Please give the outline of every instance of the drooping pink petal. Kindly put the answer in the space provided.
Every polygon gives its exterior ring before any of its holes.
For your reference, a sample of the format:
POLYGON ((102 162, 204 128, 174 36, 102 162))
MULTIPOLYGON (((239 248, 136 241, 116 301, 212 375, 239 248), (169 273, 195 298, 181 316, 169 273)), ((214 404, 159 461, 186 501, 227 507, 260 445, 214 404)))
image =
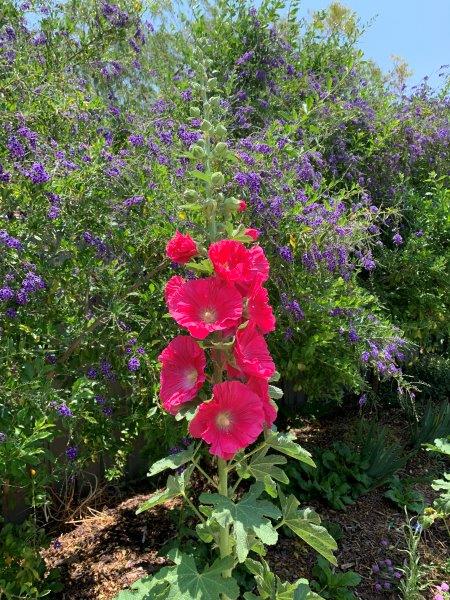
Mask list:
POLYGON ((246 375, 251 376, 253 375, 258 377, 269 378, 275 373, 275 366, 263 336, 257 330, 255 323, 250 322, 244 329, 238 330, 234 350, 234 355, 238 366, 246 375))
POLYGON ((175 296, 182 286, 186 281, 184 278, 178 275, 174 275, 167 281, 164 292, 165 300, 168 307, 169 307, 172 300, 175 296))
POLYGON ((251 376, 247 382, 247 386, 251 389, 261 398, 265 417, 265 426, 270 428, 274 422, 277 416, 277 407, 273 400, 270 398, 269 391, 269 385, 268 380, 260 377, 251 376))
POLYGON ((257 281, 250 292, 248 300, 247 311, 249 319, 257 325, 259 330, 263 334, 267 334, 275 329, 276 320, 273 314, 272 308, 269 303, 268 291, 257 281))
POLYGON ((160 379, 160 396, 164 409, 172 414, 176 414, 182 405, 195 397, 205 381, 206 356, 202 348, 191 337, 180 335, 173 339, 160 355, 158 359, 162 364, 160 379))
POLYGON ((196 414, 190 424, 189 431, 193 437, 200 438, 210 445, 210 453, 226 460, 231 459, 239 450, 243 449, 256 440, 262 431, 265 418, 261 398, 243 383, 235 381, 229 381, 215 385, 213 389, 213 399, 200 405, 196 414))

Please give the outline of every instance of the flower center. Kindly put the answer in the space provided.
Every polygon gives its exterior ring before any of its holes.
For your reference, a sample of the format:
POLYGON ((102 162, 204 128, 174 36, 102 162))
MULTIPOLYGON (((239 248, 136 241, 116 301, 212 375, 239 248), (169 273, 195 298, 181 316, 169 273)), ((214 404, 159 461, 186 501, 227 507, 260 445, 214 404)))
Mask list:
POLYGON ((206 323, 212 323, 216 321, 217 319, 217 314, 214 308, 207 308, 203 310, 202 315, 202 321, 206 323))
POLYGON ((218 413, 215 420, 216 424, 219 429, 225 430, 229 429, 232 424, 232 418, 230 412, 226 411, 227 412, 222 412, 218 413))
POLYGON ((185 379, 186 385, 190 387, 196 383, 197 382, 198 374, 197 370, 194 368, 190 368, 192 369, 187 370, 185 374, 185 379))

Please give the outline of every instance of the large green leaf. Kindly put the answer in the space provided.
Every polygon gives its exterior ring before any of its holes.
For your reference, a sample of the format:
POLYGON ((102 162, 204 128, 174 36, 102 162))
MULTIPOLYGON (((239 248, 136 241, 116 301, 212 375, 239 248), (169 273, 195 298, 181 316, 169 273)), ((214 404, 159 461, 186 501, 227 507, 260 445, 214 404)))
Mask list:
POLYGON ((128 588, 121 591, 113 600, 167 600, 168 594, 170 590, 168 578, 170 577, 173 567, 163 567, 162 569, 152 576, 146 576, 136 581, 128 588))
POLYGON ((259 596, 255 596, 251 593, 243 595, 246 600, 252 600, 259 597, 260 598, 274 600, 322 600, 320 596, 310 590, 308 581, 304 579, 300 579, 293 583, 281 581, 278 576, 271 572, 269 566, 265 560, 256 561, 251 559, 246 559, 245 564, 248 571, 254 576, 259 596))
POLYGON ((239 562, 244 562, 252 546, 248 533, 252 532, 265 544, 272 545, 277 542, 278 535, 271 522, 267 517, 278 519, 281 515, 279 509, 270 502, 258 499, 263 490, 262 483, 257 483, 252 486, 247 494, 239 501, 235 503, 230 499, 219 494, 202 494, 199 501, 205 504, 213 505, 214 509, 212 516, 222 527, 232 525, 232 535, 236 545, 236 551, 239 562))
POLYGON ((231 556, 216 560, 211 566, 206 566, 202 572, 198 571, 197 566, 193 557, 189 555, 175 551, 168 556, 177 564, 171 569, 170 580, 170 590, 166 600, 221 600, 223 594, 232 600, 238 599, 239 593, 239 588, 233 577, 223 578, 222 575, 223 571, 234 568, 234 560, 231 556))
POLYGON ((338 564, 332 552, 337 549, 337 545, 335 541, 325 528, 321 524, 320 517, 310 508, 299 510, 299 503, 295 496, 291 495, 286 498, 279 488, 279 494, 283 515, 283 523, 288 527, 299 537, 335 566, 338 564))
POLYGON ((203 571, 199 572, 193 557, 175 550, 168 554, 169 558, 175 562, 174 566, 164 568, 153 576, 143 578, 132 585, 130 589, 124 590, 117 596, 115 600, 220 600, 224 595, 231 600, 236 600, 239 595, 239 588, 234 578, 222 578, 222 572, 233 568, 235 562, 231 556, 223 559, 217 559, 211 566, 207 565, 203 571))
POLYGON ((184 494, 188 482, 193 471, 194 467, 191 464, 181 475, 176 476, 169 475, 167 482, 167 486, 164 490, 155 492, 154 494, 137 509, 136 514, 139 514, 171 499, 184 494))
POLYGON ((284 433, 280 433, 273 430, 269 432, 269 433, 265 441, 275 450, 314 467, 316 466, 309 452, 300 446, 295 440, 295 435, 290 432, 284 433))
POLYGON ((267 493, 273 497, 277 497, 277 492, 275 480, 285 484, 290 482, 284 471, 277 466, 286 464, 286 460, 283 456, 275 455, 265 455, 268 449, 266 448, 260 453, 253 455, 249 463, 239 464, 237 470, 238 475, 246 479, 252 476, 258 481, 263 483, 267 493))
POLYGON ((434 505, 437 510, 441 511, 447 515, 450 515, 450 474, 444 472, 444 479, 434 480, 432 484, 432 488, 437 491, 443 491, 438 498, 434 501, 434 505))
POLYGON ((178 468, 189 461, 193 457, 195 446, 195 444, 191 444, 187 449, 153 463, 149 471, 148 476, 152 476, 157 474, 167 469, 171 469, 174 470, 178 468))

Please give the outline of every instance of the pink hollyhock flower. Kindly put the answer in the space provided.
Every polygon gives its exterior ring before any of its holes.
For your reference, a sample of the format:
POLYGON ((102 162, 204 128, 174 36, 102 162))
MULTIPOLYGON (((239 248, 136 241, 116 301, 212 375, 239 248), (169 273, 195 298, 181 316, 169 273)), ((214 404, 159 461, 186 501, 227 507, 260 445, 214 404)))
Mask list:
POLYGON ((272 308, 269 303, 268 291, 260 285, 261 284, 257 281, 249 295, 247 309, 247 314, 250 320, 257 325, 261 333, 266 334, 274 330, 275 328, 276 320, 273 314, 272 308))
POLYGON ((262 431, 265 418, 261 400, 258 396, 243 383, 235 381, 229 381, 213 386, 213 400, 201 404, 189 427, 190 434, 195 438, 200 438, 210 445, 210 453, 226 460, 231 459, 239 450, 243 449, 256 440, 262 431))
POLYGON ((237 326, 242 316, 243 305, 241 296, 235 288, 216 277, 211 277, 187 281, 172 298, 168 306, 170 314, 178 324, 186 328, 193 337, 203 340, 210 332, 225 330, 230 327, 237 326))
POLYGON ((169 306, 178 291, 179 291, 186 281, 184 278, 178 275, 173 275, 168 281, 165 286, 164 295, 167 306, 169 306))
POLYGON ((234 352, 237 365, 246 375, 266 378, 270 378, 275 372, 275 366, 263 336, 257 332, 255 323, 250 322, 245 328, 237 331, 234 352))
POLYGON ((242 242, 231 240, 223 240, 211 244, 208 250, 209 257, 214 267, 215 272, 226 281, 231 282, 244 280, 248 278, 250 271, 250 265, 249 252, 242 242))
POLYGON ((448 592, 450 589, 450 588, 447 582, 442 582, 439 587, 441 591, 446 592, 448 592))
POLYGON ((273 400, 270 398, 269 391, 269 384, 267 379, 251 376, 247 382, 247 386, 257 394, 261 398, 265 417, 265 425, 270 428, 276 419, 277 413, 277 407, 273 400))
POLYGON ((173 261, 180 264, 185 264, 192 258, 197 255, 198 251, 196 243, 189 234, 183 235, 177 230, 175 234, 168 242, 166 246, 166 255, 173 261))
POLYGON ((244 212, 247 208, 247 204, 244 200, 240 200, 238 206, 238 212, 244 212))
POLYGON ((258 229, 252 228, 247 228, 246 230, 245 228, 244 234, 250 237, 255 241, 259 238, 260 234, 260 232, 258 229))
POLYGON ((193 399, 205 381, 206 356, 203 350, 191 337, 179 335, 171 341, 158 358, 162 365, 160 377, 160 396, 164 409, 171 414, 177 413, 181 405, 193 399))

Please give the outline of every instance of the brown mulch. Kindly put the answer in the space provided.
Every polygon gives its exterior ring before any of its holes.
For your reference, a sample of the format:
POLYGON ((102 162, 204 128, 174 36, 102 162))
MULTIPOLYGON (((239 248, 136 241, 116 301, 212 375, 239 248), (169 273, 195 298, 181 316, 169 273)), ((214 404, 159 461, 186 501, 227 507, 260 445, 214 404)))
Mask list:
MULTIPOLYGON (((64 591, 55 596, 55 600, 112 600, 119 591, 141 577, 159 570, 166 560, 158 554, 162 546, 177 536, 178 520, 177 501, 138 515, 134 513, 149 494, 135 493, 125 500, 113 503, 99 511, 91 509, 82 520, 69 525, 70 530, 58 536, 61 547, 52 546, 43 553, 48 566, 61 568, 64 591)), ((401 598, 398 592, 381 594, 374 591, 375 578, 371 566, 380 560, 391 559, 394 567, 400 567, 405 559, 404 514, 383 496, 385 489, 381 488, 364 495, 344 511, 336 511, 319 502, 310 503, 325 521, 340 524, 343 534, 337 555, 339 567, 342 571, 355 570, 363 579, 355 592, 360 600, 392 599, 401 598)), ((316 555, 297 539, 281 537, 277 545, 269 550, 268 559, 272 569, 284 580, 294 580, 299 577, 310 577, 316 555)), ((310 423, 298 430, 301 443, 307 447, 313 445, 326 446, 334 440, 344 438, 350 424, 343 419, 319 424, 310 423)), ((443 527, 436 525, 424 534, 421 550, 423 565, 440 565, 449 555, 449 540, 443 527)), ((431 474, 436 465, 433 456, 421 451, 407 466, 403 474, 420 478, 431 474)), ((430 487, 418 483, 418 488, 431 500, 430 487)), ((428 574, 430 583, 438 578, 438 572, 435 567, 428 574)), ((402 429, 399 423, 398 432, 402 437, 402 429)))

